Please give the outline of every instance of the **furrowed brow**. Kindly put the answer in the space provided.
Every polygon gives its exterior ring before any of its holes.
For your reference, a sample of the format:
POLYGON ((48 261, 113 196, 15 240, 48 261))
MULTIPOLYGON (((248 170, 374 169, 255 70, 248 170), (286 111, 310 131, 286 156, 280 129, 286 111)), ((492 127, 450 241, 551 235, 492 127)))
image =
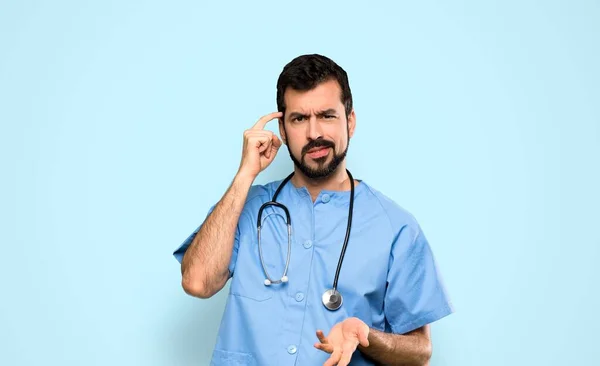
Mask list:
POLYGON ((327 115, 336 115, 337 113, 337 111, 335 109, 331 108, 329 109, 317 112, 316 115, 320 117, 327 115))
POLYGON ((309 115, 298 112, 293 112, 289 115, 289 119, 293 119, 299 117, 303 117, 307 119, 310 117, 309 115))

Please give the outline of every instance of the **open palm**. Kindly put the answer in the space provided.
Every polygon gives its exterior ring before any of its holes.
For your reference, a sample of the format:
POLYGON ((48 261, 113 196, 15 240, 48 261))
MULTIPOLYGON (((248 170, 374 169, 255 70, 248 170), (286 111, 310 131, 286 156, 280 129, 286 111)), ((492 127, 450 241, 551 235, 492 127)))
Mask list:
POLYGON ((331 330, 326 338, 321 330, 317 330, 316 334, 320 342, 314 343, 316 348, 331 354, 330 358, 327 360, 323 366, 344 366, 348 365, 354 352, 359 344, 366 348, 369 344, 368 340, 369 328, 363 321, 355 317, 350 317, 341 322, 336 324, 331 330))

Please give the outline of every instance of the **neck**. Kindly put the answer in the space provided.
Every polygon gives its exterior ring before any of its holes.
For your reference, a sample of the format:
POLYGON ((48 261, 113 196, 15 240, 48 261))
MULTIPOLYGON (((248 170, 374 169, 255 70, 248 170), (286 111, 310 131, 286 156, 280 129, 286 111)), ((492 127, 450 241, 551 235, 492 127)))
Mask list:
POLYGON ((336 170, 330 175, 326 177, 317 179, 313 179, 306 176, 296 167, 294 169, 295 175, 290 179, 292 184, 297 187, 306 187, 314 201, 319 194, 321 190, 345 191, 351 189, 349 176, 347 175, 345 164, 340 164, 336 170))

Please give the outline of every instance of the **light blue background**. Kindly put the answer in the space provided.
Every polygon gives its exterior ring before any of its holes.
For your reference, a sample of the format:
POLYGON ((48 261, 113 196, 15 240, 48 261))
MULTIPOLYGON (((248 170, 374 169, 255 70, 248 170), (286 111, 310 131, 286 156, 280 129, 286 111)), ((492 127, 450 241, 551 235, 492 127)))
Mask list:
MULTIPOLYGON (((600 3, 596 1, 479 1, 376 3, 243 2, 151 1, 3 1, 0 6, 0 154, 1 158, 0 365, 207 365, 224 305, 226 290, 205 301, 186 296, 180 286, 179 266, 170 253, 189 235, 227 188, 239 164, 243 131, 261 116, 275 110, 275 82, 284 64, 299 54, 318 52, 332 57, 349 72, 357 116, 357 129, 347 157, 353 174, 386 193, 418 218, 431 242, 458 313, 433 325, 434 365, 586 365, 598 363, 600 222, 600 3)), ((258 179, 257 184, 281 178, 293 168, 285 149, 258 179)))

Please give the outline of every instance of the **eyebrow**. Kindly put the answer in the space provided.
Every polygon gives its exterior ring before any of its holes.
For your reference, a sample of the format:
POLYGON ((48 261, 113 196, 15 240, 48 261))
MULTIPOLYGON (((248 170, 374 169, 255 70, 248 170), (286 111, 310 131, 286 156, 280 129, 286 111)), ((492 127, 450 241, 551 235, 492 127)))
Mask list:
MULTIPOLYGON (((325 110, 319 111, 316 114, 316 116, 321 117, 325 115, 336 115, 337 111, 332 108, 330 108, 325 110)), ((289 119, 293 119, 297 117, 301 117, 308 118, 309 116, 308 114, 304 114, 299 112, 292 112, 288 117, 289 119)))
POLYGON ((320 111, 316 113, 317 116, 332 115, 333 113, 333 115, 337 114, 337 111, 335 109, 331 108, 323 111, 320 111))

